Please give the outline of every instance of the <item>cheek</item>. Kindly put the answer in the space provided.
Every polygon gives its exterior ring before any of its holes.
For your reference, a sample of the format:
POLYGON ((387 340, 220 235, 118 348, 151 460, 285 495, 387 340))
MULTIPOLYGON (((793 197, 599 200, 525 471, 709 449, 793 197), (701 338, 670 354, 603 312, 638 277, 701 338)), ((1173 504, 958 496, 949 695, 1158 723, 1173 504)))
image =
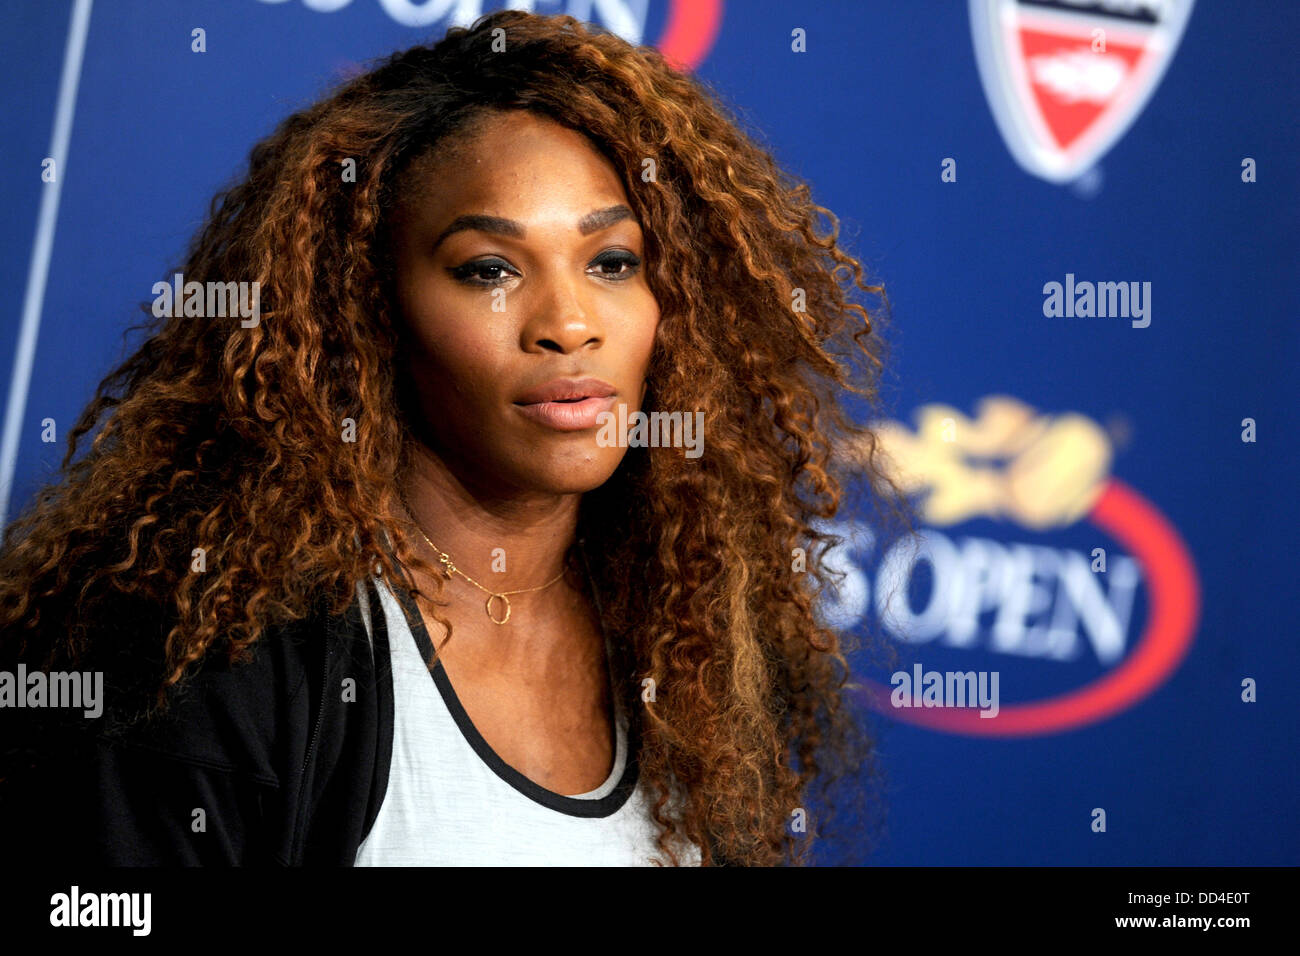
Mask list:
POLYGON ((624 339, 629 357, 640 371, 644 371, 648 366, 653 349, 661 316, 656 298, 648 288, 643 288, 644 297, 633 310, 624 314, 635 316, 634 320, 625 327, 624 339))
POLYGON ((487 345, 476 332, 484 327, 458 310, 448 307, 445 297, 440 295, 426 282, 399 287, 399 299, 410 342, 410 364, 425 386, 440 393, 461 390, 464 378, 471 377, 481 368, 488 353, 487 345))
POLYGON ((454 329, 444 327, 432 328, 426 326, 417 333, 419 343, 417 352, 413 357, 413 367, 421 382, 421 389, 429 393, 466 402, 481 394, 486 381, 491 378, 487 355, 482 345, 454 329))
POLYGON ((652 320, 641 325, 636 331, 636 350, 640 371, 644 374, 648 369, 656 340, 659 321, 657 309, 653 314, 652 320))
POLYGON ((650 386, 649 373, 660 321, 660 316, 657 306, 652 314, 652 320, 640 327, 637 343, 638 367, 637 372, 641 382, 638 401, 638 408, 644 411, 647 392, 650 386))

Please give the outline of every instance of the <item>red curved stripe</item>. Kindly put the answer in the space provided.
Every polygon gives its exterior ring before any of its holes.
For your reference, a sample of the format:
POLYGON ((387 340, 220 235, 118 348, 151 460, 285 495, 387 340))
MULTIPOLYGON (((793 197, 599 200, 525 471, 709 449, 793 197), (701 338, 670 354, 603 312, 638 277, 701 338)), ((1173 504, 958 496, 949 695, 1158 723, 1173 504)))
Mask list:
POLYGON ((673 67, 683 72, 693 70, 701 64, 715 43, 721 25, 723 10, 723 0, 673 0, 669 9, 668 20, 663 33, 656 45, 673 67))

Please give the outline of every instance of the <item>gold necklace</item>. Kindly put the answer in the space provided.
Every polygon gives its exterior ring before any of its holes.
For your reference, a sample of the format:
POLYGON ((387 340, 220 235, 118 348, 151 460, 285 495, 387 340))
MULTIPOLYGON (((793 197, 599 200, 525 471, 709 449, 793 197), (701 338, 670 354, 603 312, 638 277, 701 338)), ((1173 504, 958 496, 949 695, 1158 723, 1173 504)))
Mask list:
MULTIPOLYGON (((509 621, 512 610, 508 595, 544 590, 557 582, 564 576, 564 571, 545 584, 531 588, 513 590, 504 592, 494 592, 480 584, 455 566, 450 557, 432 542, 417 523, 414 524, 424 540, 439 556, 440 563, 445 566, 449 576, 453 574, 458 574, 471 584, 489 595, 485 603, 485 611, 494 624, 502 625, 509 621), (493 601, 499 599, 504 603, 505 616, 499 620, 492 613, 493 601)), ((414 522, 414 517, 408 505, 407 510, 414 522)))

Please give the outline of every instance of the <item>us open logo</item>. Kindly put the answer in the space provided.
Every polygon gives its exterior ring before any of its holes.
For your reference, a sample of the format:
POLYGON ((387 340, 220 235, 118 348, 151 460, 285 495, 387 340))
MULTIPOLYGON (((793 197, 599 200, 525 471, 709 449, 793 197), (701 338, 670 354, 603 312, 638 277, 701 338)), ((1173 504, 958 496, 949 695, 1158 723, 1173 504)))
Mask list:
POLYGON ((982 83, 998 127, 1014 159, 1030 174, 1054 183, 1070 182, 1091 169, 1131 126, 1153 94, 1176 51, 1195 0, 970 0, 969 7, 974 48, 982 83))
MULTIPOLYGON (((651 43, 679 70, 694 70, 704 61, 716 41, 723 15, 723 0, 669 0, 656 6, 664 7, 664 24, 657 39, 646 39, 650 5, 646 0, 566 0, 538 13, 566 13, 580 20, 598 24, 633 44, 651 43)), ((482 15, 507 7, 505 3, 482 0, 359 0, 376 4, 388 16, 400 25, 415 28, 469 26, 482 15)), ((304 7, 318 13, 334 13, 352 5, 358 0, 300 0, 304 7)), ((270 5, 289 3, 293 0, 259 0, 270 5)), ((532 9, 532 4, 520 5, 532 9)))
POLYGON ((974 736, 1030 736, 1064 732, 1101 721, 1134 706, 1166 682, 1190 651, 1200 613, 1200 587, 1192 558, 1180 535, 1152 502, 1110 472, 1113 454, 1109 433, 1088 417, 1077 413, 1043 414, 1011 396, 985 397, 974 419, 945 404, 920 408, 915 429, 893 421, 875 427, 895 477, 915 500, 924 527, 918 540, 880 546, 868 525, 841 521, 822 526, 844 540, 827 555, 827 565, 845 576, 818 614, 830 625, 849 631, 868 621, 898 646, 904 671, 919 663, 927 671, 999 673, 1001 705, 992 717, 972 707, 894 707, 888 683, 854 676, 869 706, 896 719, 944 732, 974 736))

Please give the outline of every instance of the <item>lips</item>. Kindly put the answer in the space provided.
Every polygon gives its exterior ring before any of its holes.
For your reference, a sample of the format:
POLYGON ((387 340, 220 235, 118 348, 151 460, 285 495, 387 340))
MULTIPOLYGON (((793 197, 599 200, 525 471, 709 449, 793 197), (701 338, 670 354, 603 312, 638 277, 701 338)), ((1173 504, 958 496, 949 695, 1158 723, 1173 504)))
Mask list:
POLYGON ((604 381, 593 378, 581 379, 556 379, 528 390, 514 400, 516 405, 527 405, 554 402, 572 402, 589 398, 605 398, 615 394, 615 389, 604 381))
POLYGON ((615 403, 616 392, 608 383, 594 378, 578 379, 557 379, 527 390, 513 402, 522 415, 539 424, 560 431, 579 431, 597 426, 601 412, 611 411, 615 403))

